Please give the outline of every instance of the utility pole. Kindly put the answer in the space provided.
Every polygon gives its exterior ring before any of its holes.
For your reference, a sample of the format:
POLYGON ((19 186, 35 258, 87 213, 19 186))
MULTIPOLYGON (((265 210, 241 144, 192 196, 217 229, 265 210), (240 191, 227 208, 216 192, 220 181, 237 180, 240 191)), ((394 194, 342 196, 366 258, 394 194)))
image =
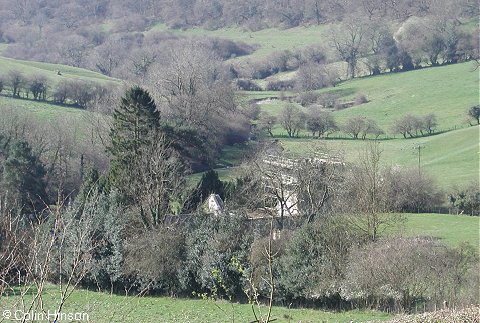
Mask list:
POLYGON ((421 149, 425 148, 425 145, 422 143, 417 144, 419 145, 414 146, 414 149, 418 150, 418 172, 419 178, 421 175, 421 149))

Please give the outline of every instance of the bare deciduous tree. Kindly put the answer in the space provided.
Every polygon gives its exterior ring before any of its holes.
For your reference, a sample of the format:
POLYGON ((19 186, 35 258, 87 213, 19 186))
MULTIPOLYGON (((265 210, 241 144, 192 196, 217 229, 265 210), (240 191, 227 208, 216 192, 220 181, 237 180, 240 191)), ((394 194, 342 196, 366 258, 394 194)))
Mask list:
POLYGON ((330 112, 321 110, 317 108, 312 107, 309 111, 307 115, 307 122, 306 122, 308 130, 311 131, 313 136, 317 135, 318 139, 319 138, 330 133, 335 132, 338 128, 334 119, 330 112))
POLYGON ((304 64, 300 65, 296 77, 296 86, 300 89, 305 91, 309 91, 319 89, 324 87, 335 86, 339 79, 338 73, 337 73, 335 68, 324 64, 316 63, 309 63, 304 64))
POLYGON ((333 28, 330 39, 340 58, 348 64, 347 76, 353 78, 356 76, 358 59, 366 53, 366 38, 368 27, 364 22, 356 18, 352 18, 345 21, 338 27, 333 28))
POLYGON ((20 90, 23 85, 25 81, 23 74, 20 71, 16 70, 10 70, 7 75, 7 79, 8 83, 7 83, 10 87, 12 92, 12 96, 20 97, 20 90))
POLYGON ((289 137, 294 137, 299 135, 299 131, 304 128, 305 122, 305 114, 296 106, 292 104, 287 104, 283 109, 280 118, 280 122, 286 131, 289 137))
POLYGON ((48 79, 43 75, 35 75, 30 78, 29 82, 29 88, 32 93, 33 97, 34 95, 34 100, 46 100, 47 95, 48 83, 48 79))
POLYGON ((146 227, 150 227, 164 224, 167 215, 172 214, 172 202, 182 203, 181 195, 185 186, 184 175, 185 171, 184 164, 181 159, 170 146, 170 143, 163 134, 161 135, 142 151, 142 158, 137 159, 134 165, 132 165, 132 184, 130 188, 132 195, 138 199, 137 205, 140 206, 141 223, 146 227))
POLYGON ((392 132, 402 134, 404 138, 407 138, 407 135, 411 137, 412 137, 416 136, 414 132, 416 128, 417 118, 412 115, 408 114, 399 120, 396 121, 392 127, 392 132))
POLYGON ((261 112, 259 117, 258 124, 259 130, 265 130, 271 137, 275 136, 273 134, 273 129, 276 124, 277 120, 276 116, 270 115, 264 111, 265 112, 261 112))
POLYGON ((364 118, 360 116, 356 116, 347 120, 347 122, 342 126, 342 130, 346 133, 352 136, 352 138, 357 139, 359 135, 364 127, 364 122, 365 124, 364 118))
POLYGON ((94 66, 103 74, 108 76, 112 76, 112 72, 119 66, 120 62, 124 59, 125 53, 124 47, 128 44, 123 43, 121 39, 113 38, 113 37, 108 39, 101 45, 95 48, 93 55, 94 66))
POLYGON ((387 194, 387 186, 382 175, 381 162, 381 157, 382 151, 379 142, 375 141, 367 144, 364 151, 359 157, 359 166, 350 170, 346 181, 347 197, 348 201, 346 201, 347 210, 351 215, 351 224, 366 235, 371 241, 376 241, 384 230, 400 221, 401 217, 394 214, 389 214, 387 194))
POLYGON ((429 134, 433 134, 435 131, 436 126, 437 128, 437 120, 435 114, 431 113, 423 117, 423 127, 425 131, 429 134))

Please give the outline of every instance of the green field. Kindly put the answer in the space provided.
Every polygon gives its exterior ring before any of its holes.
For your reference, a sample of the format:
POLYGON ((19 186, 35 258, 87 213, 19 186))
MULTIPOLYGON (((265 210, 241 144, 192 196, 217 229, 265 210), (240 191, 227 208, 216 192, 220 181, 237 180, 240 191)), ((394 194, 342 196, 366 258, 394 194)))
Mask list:
MULTIPOLYGON (((418 167, 418 151, 413 148, 419 145, 423 146, 421 153, 421 167, 428 173, 435 176, 441 187, 448 189, 456 185, 463 185, 478 179, 479 167, 479 127, 468 127, 467 112, 468 108, 478 103, 478 73, 472 70, 472 63, 463 63, 402 73, 388 74, 372 77, 366 77, 344 82, 334 88, 325 89, 318 92, 337 94, 343 102, 352 101, 359 92, 365 94, 370 102, 332 113, 339 125, 351 116, 360 115, 374 119, 387 133, 387 137, 393 137, 390 129, 397 119, 408 113, 421 116, 433 112, 437 117, 439 131, 453 130, 436 135, 405 140, 402 135, 396 135, 394 139, 382 140, 383 163, 388 166, 400 165, 405 166, 418 167)), ((274 129, 274 133, 288 153, 299 156, 320 150, 324 152, 341 155, 349 162, 355 162, 365 147, 365 141, 349 139, 345 133, 336 133, 326 140, 307 138, 311 135, 307 131, 300 132, 300 138, 286 138, 286 131, 278 124, 274 129)), ((279 116, 286 103, 276 99, 260 104, 261 110, 279 116)), ((254 92, 252 98, 261 98, 260 93, 254 92)), ((274 93, 270 92, 264 98, 274 97, 274 93)))
MULTIPOLYGON (((333 112, 336 121, 340 124, 351 116, 360 115, 376 120, 379 125, 387 133, 391 133, 391 127, 397 119, 408 113, 421 116, 431 113, 436 114, 439 130, 446 130, 467 125, 467 109, 479 103, 479 76, 477 71, 473 71, 471 62, 464 63, 431 68, 401 73, 394 73, 371 77, 365 77, 347 81, 340 84, 334 88, 329 88, 318 91, 320 93, 329 93, 337 95, 340 101, 346 102, 353 101, 356 95, 360 93, 365 94, 369 102, 364 104, 333 112)), ((276 100, 268 104, 261 104, 262 109, 274 115, 278 115, 286 103, 276 100)), ((260 98, 258 92, 252 93, 252 98, 260 98)), ((279 127, 276 134, 287 134, 279 127)))
POLYGON ((238 59, 253 58, 259 58, 264 57, 276 51, 287 50, 293 50, 303 48, 307 46, 324 42, 328 34, 329 25, 303 27, 303 26, 281 30, 282 29, 271 28, 255 31, 249 31, 239 27, 225 28, 214 30, 208 30, 201 28, 193 28, 184 30, 168 28, 165 24, 158 24, 151 28, 148 32, 162 31, 166 31, 185 36, 203 36, 224 38, 234 41, 241 41, 251 45, 257 45, 258 49, 252 54, 238 59))
POLYGON ((480 241, 479 242, 480 217, 476 216, 458 215, 434 214, 404 214, 406 218, 405 224, 397 228, 398 232, 402 232, 408 236, 430 236, 438 238, 447 245, 452 246, 457 246, 464 242, 468 243, 477 248, 478 249, 480 241))
POLYGON ((69 116, 77 118, 81 118, 88 112, 79 108, 56 105, 46 102, 22 99, 18 99, 6 96, 0 96, 0 113, 4 113, 7 114, 12 112, 16 112, 20 114, 27 114, 40 120, 48 120, 56 117, 69 116))
MULTIPOLYGON (((3 93, 0 96, 0 116, 6 116, 6 120, 13 120, 19 118, 24 121, 29 120, 39 121, 42 127, 46 129, 58 129, 57 124, 59 123, 64 128, 75 132, 75 137, 79 132, 81 136, 75 138, 83 138, 90 131, 92 126, 89 122, 91 112, 76 107, 57 105, 49 102, 26 99, 13 98, 3 93)), ((59 82, 71 79, 77 79, 87 81, 98 82, 104 84, 119 84, 120 80, 114 79, 95 72, 84 69, 72 67, 64 65, 11 59, 0 56, 0 77, 4 76, 11 70, 17 70, 23 73, 24 77, 36 75, 45 75, 49 80, 49 85, 50 91, 59 82), (61 75, 57 75, 57 71, 61 71, 61 75)))
MULTIPOLYGON (((418 151, 414 147, 419 145, 423 146, 421 153, 421 167, 423 171, 435 177, 442 188, 449 189, 456 185, 463 185, 475 180, 478 181, 479 169, 479 126, 473 126, 432 136, 405 140, 401 139, 382 140, 380 146, 382 150, 382 163, 386 166, 393 166, 397 165, 414 167, 418 167, 418 151)), ((312 153, 320 151, 344 157, 347 162, 355 162, 365 149, 368 141, 345 139, 320 140, 312 139, 285 139, 280 140, 282 146, 289 152, 296 156, 312 153)))
MULTIPOLYGON (((127 297, 83 290, 76 290, 66 303, 62 313, 88 313, 89 321, 96 322, 193 322, 233 322, 247 322, 254 321, 251 306, 247 304, 234 304, 223 301, 215 301, 171 298, 167 297, 127 297)), ((289 309, 285 307, 273 307, 272 318, 278 319, 274 322, 344 322, 388 319, 390 316, 384 313, 369 311, 353 311, 337 313, 310 309, 289 309)), ((49 285, 43 296, 46 311, 55 312, 59 291, 57 286, 49 285)), ((0 300, 0 308, 9 310, 13 312, 21 307, 13 305, 21 300, 19 296, 3 296, 0 300)), ((264 316, 266 313, 266 308, 262 305, 261 310, 264 316)), ((32 299, 28 295, 25 299, 32 299)))
POLYGON ((0 56, 0 76, 5 75, 11 70, 16 70, 22 72, 25 77, 36 75, 46 75, 54 85, 63 80, 70 79, 81 79, 87 81, 93 81, 103 83, 113 82, 117 83, 121 80, 114 79, 99 73, 84 69, 58 64, 42 63, 44 62, 27 61, 12 59, 0 56), (57 75, 57 71, 61 71, 61 75, 57 75))
MULTIPOLYGON (((345 82, 335 87, 322 91, 338 93, 345 101, 352 100, 358 92, 366 94, 370 102, 362 105, 333 112, 334 116, 339 123, 350 116, 360 114, 374 119, 387 131, 396 118, 406 113, 422 115, 433 111, 437 116, 440 129, 449 129, 457 127, 466 127, 466 111, 468 107, 478 103, 478 73, 471 71, 471 62, 408 72, 361 78, 345 82)), ((478 155, 479 127, 468 127, 433 136, 405 140, 397 136, 397 139, 382 140, 383 160, 386 165, 399 165, 417 167, 418 163, 417 155, 413 147, 419 144, 423 145, 421 165, 426 172, 435 176, 442 187, 450 188, 456 185, 462 185, 478 178, 479 163, 478 155)), ((366 145, 362 140, 337 139, 321 140, 309 138, 281 138, 280 141, 287 151, 296 155, 300 155, 320 149, 337 154, 344 154, 347 161, 354 162, 366 145)), ((23 100, 0 96, 0 109, 5 113, 12 109, 22 109, 41 119, 67 115, 81 121, 86 111, 78 109, 58 106, 31 100, 23 100)), ((0 57, 0 63, 9 61, 9 64, 0 64, 0 70, 13 66, 21 67, 25 74, 40 71, 51 73, 55 78, 60 65, 12 60, 0 57)), ((241 148, 226 147, 217 167, 221 168, 222 179, 231 179, 234 174, 231 167, 239 164, 242 154, 241 148)), ((63 77, 72 77, 86 79, 113 80, 100 74, 81 69, 66 67, 63 77)), ((279 92, 239 92, 239 98, 266 98, 278 96, 279 92)), ((275 100, 267 104, 260 105, 262 110, 278 115, 285 104, 281 101, 275 100)), ((278 125, 275 130, 275 134, 286 136, 285 131, 278 125)), ((293 93, 284 93, 288 96, 293 93)))
POLYGON ((443 130, 466 124, 466 111, 472 106, 478 104, 479 96, 478 90, 479 82, 478 72, 472 70, 472 63, 468 62, 460 64, 430 68, 410 72, 380 75, 376 77, 367 77, 344 83, 338 86, 336 90, 355 93, 364 93, 370 102, 340 111, 335 112, 336 120, 341 121, 353 115, 362 115, 374 119, 388 132, 393 123, 402 116, 408 113, 416 115, 425 115, 433 112, 437 117, 439 130, 443 130))

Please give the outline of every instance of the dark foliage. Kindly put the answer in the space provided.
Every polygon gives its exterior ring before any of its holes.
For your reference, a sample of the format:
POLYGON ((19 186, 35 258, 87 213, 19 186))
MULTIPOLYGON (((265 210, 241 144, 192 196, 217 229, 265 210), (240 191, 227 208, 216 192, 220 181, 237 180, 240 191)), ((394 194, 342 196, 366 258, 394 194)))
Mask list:
POLYGON ((153 100, 148 92, 138 87, 133 87, 127 91, 125 95, 121 100, 120 106, 114 110, 113 117, 113 124, 110 132, 111 144, 108 149, 112 159, 109 177, 111 181, 112 188, 116 188, 123 192, 129 185, 128 179, 131 172, 131 168, 136 159, 142 158, 141 153, 141 148, 150 145, 157 135, 160 124, 160 115, 153 100))
POLYGON ((12 203, 11 207, 19 213, 26 215, 31 220, 35 220, 49 204, 49 200, 46 191, 46 182, 44 178, 46 171, 43 164, 33 152, 28 143, 24 141, 19 141, 12 144, 7 151, 5 160, 3 162, 3 177, 2 186, 5 200, 12 203))
POLYGON ((236 85, 239 90, 248 91, 262 91, 262 88, 255 83, 255 82, 248 80, 237 80, 236 83, 236 85))

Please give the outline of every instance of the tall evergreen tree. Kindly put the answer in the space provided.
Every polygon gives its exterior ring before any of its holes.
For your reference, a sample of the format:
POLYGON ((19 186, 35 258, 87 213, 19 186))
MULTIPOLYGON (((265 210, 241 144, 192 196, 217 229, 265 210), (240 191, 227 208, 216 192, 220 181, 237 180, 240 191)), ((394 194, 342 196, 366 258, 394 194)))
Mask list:
POLYGON ((114 122, 110 131, 110 135, 112 142, 109 150, 114 160, 128 163, 139 154, 141 146, 148 145, 159 129, 160 115, 157 109, 154 101, 148 92, 137 86, 129 89, 121 100, 121 104, 114 111, 113 116, 114 122))
POLYGON ((150 145, 158 134, 160 122, 160 115, 157 109, 154 101, 147 91, 135 85, 127 91, 121 101, 119 107, 114 110, 113 117, 113 124, 110 131, 111 145, 107 148, 112 158, 109 176, 109 184, 110 188, 114 187, 122 191, 129 185, 129 181, 132 177, 131 168, 141 157, 142 148, 150 145))
POLYGON ((6 199, 10 204, 12 208, 23 214, 36 215, 45 208, 48 203, 48 197, 46 191, 46 183, 44 179, 46 172, 44 166, 38 158, 33 154, 31 149, 27 142, 23 141, 18 141, 10 147, 7 158, 3 161, 3 190, 6 195, 6 199))

